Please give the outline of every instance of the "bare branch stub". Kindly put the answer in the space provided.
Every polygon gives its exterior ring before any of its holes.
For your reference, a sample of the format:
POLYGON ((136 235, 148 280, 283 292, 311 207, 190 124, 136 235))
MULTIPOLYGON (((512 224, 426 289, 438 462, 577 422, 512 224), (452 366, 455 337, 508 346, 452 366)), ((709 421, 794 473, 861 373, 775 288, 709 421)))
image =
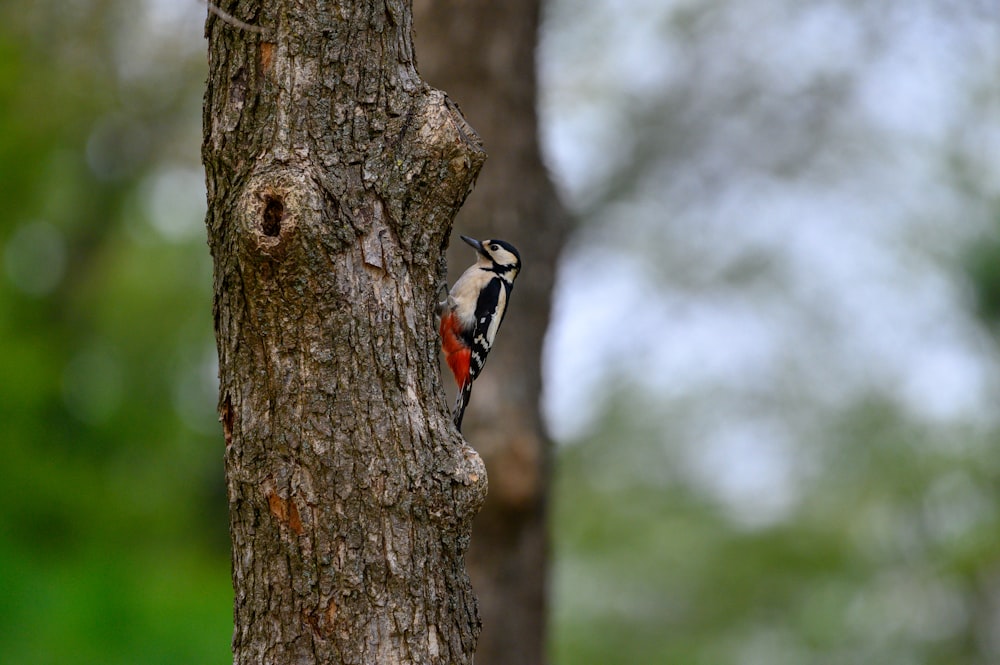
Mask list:
POLYGON ((245 22, 235 18, 230 14, 224 11, 209 0, 201 0, 206 4, 208 11, 216 16, 225 23, 235 28, 249 32, 259 34, 264 34, 265 32, 263 28, 245 22))

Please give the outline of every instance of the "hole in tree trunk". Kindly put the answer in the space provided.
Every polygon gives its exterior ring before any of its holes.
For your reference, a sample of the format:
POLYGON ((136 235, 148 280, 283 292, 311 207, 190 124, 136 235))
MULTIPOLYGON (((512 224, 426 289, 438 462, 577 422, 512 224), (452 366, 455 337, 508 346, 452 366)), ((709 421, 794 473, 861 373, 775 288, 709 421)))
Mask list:
POLYGON ((278 198, 268 196, 266 199, 261 228, 262 232, 267 236, 272 237, 276 237, 280 234, 281 226, 284 210, 283 202, 278 198))

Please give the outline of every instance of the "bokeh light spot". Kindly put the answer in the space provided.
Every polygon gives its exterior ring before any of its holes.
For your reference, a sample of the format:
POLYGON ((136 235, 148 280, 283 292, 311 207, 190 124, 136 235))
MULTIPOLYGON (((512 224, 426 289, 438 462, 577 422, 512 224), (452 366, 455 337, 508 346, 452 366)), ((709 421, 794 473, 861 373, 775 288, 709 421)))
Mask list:
POLYGON ((9 239, 4 248, 4 266, 7 276, 13 285, 24 293, 34 296, 43 296, 52 292, 59 284, 64 274, 66 263, 66 243, 62 232, 50 223, 42 221, 33 221, 22 225, 9 239))

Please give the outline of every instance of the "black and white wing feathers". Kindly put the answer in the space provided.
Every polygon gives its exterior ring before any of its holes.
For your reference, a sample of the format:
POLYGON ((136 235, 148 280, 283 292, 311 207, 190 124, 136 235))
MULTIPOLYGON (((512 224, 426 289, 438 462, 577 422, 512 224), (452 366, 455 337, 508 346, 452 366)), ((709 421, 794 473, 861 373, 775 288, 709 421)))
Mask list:
POLYGON ((474 380, 480 373, 496 337, 498 329, 504 318, 511 288, 511 284, 497 275, 480 292, 475 311, 475 325, 473 330, 471 343, 470 378, 474 380))

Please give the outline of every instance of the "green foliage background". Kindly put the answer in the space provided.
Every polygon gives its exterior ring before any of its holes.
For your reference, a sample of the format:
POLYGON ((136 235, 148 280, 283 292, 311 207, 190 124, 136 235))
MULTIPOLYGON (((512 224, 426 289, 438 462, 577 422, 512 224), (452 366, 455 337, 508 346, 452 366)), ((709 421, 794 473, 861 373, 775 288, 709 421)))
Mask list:
POLYGON ((1000 492, 996 418, 1000 271, 998 162, 1000 18, 995 5, 922 0, 901 4, 832 0, 709 0, 630 3, 631 14, 610 0, 551 0, 548 4, 540 61, 542 116, 555 173, 580 224, 564 265, 556 304, 601 333, 562 329, 559 315, 548 351, 573 368, 547 377, 553 411, 578 424, 559 440, 554 497, 555 568, 552 654, 556 663, 627 663, 631 665, 984 664, 1000 662, 1000 492), (979 374, 973 391, 963 379, 979 374))
MULTIPOLYGON (((0 7, 0 347, 0 663, 221 663, 230 660, 231 598, 221 438, 215 412, 215 371, 211 319, 211 265, 202 228, 204 197, 198 153, 205 67, 199 14, 180 2, 14 0, 0 7)), ((880 391, 859 393, 837 410, 791 401, 783 408, 809 455, 800 472, 800 499, 783 520, 750 527, 732 516, 690 473, 681 440, 699 440, 687 416, 720 401, 712 392, 662 399, 610 371, 610 390, 592 427, 559 444, 554 493, 553 663, 604 664, 993 663, 1000 658, 1000 470, 990 418, 929 425, 880 391)), ((622 162, 648 174, 663 154, 688 167, 689 135, 669 128, 677 100, 652 94, 631 104, 632 150, 622 162)), ((954 275, 967 276, 966 307, 978 315, 986 340, 993 340, 1000 304, 1000 244, 989 237, 947 265, 954 275)), ((603 214, 642 190, 642 178, 614 163, 598 188, 573 201, 583 225, 576 247, 627 236, 603 214)), ((968 198, 967 215, 1000 219, 995 198, 957 154, 941 153, 942 170, 968 198)), ((670 29, 690 39, 733 3, 704 1, 674 14, 670 29)), ((753 261, 718 278, 722 288, 756 283, 760 272, 753 261)), ((576 45, 582 62, 593 44, 570 32, 561 47, 576 45)), ((602 96, 588 79, 580 79, 585 95, 602 96)), ((548 17, 550 29, 569 20, 557 11, 548 17)), ((737 102, 751 109, 755 101, 736 89, 737 102)), ((838 86, 821 79, 818 99, 838 86)), ((980 89, 982 107, 995 109, 995 101, 980 89)), ((645 238, 628 252, 649 252, 645 238)), ((839 135, 836 145, 859 146, 839 135)))
POLYGON ((126 35, 145 28, 133 3, 11 3, 0 7, 0 187, 4 202, 0 228, 0 443, 0 661, 7 663, 160 663, 225 662, 230 659, 231 602, 221 440, 216 422, 211 311, 211 265, 202 230, 204 201, 198 157, 204 61, 195 24, 194 40, 160 38, 161 53, 152 54, 146 68, 132 71, 126 35))

